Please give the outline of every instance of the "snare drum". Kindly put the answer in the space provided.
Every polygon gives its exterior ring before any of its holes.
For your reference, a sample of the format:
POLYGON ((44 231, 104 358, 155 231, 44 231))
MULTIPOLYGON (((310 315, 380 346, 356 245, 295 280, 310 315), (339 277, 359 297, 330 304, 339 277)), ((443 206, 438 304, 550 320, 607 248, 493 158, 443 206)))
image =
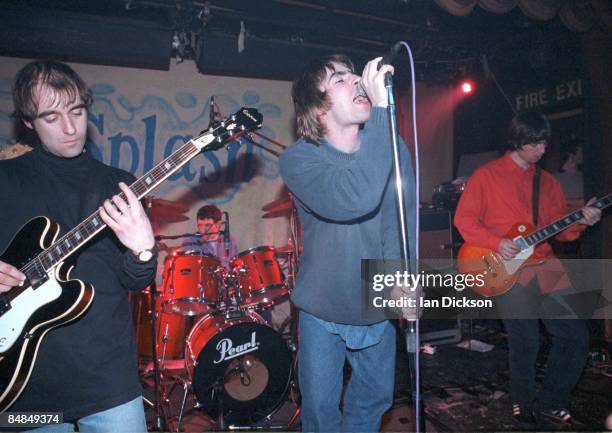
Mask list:
POLYGON ((249 312, 243 316, 233 319, 226 319, 222 313, 209 314, 195 324, 187 339, 185 353, 186 370, 192 382, 196 397, 201 407, 209 416, 216 418, 219 414, 219 398, 222 397, 223 416, 228 425, 252 425, 272 414, 284 401, 288 392, 292 368, 292 357, 283 338, 275 331, 255 312, 249 312))
POLYGON ((185 253, 180 253, 166 258, 164 265, 163 282, 164 311, 168 313, 180 314, 189 316, 207 314, 214 311, 219 300, 219 283, 212 272, 221 265, 216 256, 185 253))
POLYGON ((252 248, 239 254, 232 259, 230 263, 232 270, 239 275, 240 294, 243 302, 250 306, 264 308, 272 306, 275 301, 285 296, 288 292, 284 276, 275 255, 275 248, 268 246, 259 246, 261 247, 252 248))
MULTIPOLYGON (((156 299, 156 348, 158 359, 179 359, 184 355, 185 343, 185 338, 188 333, 191 319, 185 316, 173 314, 164 313, 161 308, 162 302, 160 292, 156 299)), ((133 316, 136 328, 137 346, 139 355, 148 358, 152 357, 151 307, 151 294, 147 290, 146 292, 136 293, 133 295, 134 303, 133 316)))

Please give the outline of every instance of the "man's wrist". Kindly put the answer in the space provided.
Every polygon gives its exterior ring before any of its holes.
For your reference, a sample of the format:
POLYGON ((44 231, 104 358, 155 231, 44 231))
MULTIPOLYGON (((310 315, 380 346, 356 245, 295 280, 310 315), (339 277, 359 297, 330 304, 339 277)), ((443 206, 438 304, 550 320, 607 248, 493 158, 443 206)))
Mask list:
POLYGON ((157 252, 156 246, 154 245, 150 248, 146 248, 138 251, 130 250, 130 252, 132 255, 136 260, 137 261, 141 263, 147 263, 151 261, 157 252))

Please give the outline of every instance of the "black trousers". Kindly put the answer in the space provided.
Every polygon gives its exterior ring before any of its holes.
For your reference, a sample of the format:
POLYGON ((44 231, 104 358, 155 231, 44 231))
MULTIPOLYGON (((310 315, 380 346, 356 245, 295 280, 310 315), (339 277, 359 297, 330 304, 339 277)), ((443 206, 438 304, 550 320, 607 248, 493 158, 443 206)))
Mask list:
POLYGON ((549 410, 563 408, 568 408, 570 393, 580 377, 587 358, 589 343, 589 336, 586 322, 581 319, 551 319, 545 314, 547 296, 540 293, 536 277, 526 287, 516 286, 508 293, 495 299, 496 305, 508 333, 509 349, 509 361, 511 380, 511 400, 527 406, 532 405, 535 399, 535 365, 540 345, 540 337, 539 321, 541 320, 547 330, 552 336, 552 345, 548 355, 546 371, 542 389, 538 397, 540 410, 549 410), (531 317, 528 319, 513 319, 513 317, 531 317))

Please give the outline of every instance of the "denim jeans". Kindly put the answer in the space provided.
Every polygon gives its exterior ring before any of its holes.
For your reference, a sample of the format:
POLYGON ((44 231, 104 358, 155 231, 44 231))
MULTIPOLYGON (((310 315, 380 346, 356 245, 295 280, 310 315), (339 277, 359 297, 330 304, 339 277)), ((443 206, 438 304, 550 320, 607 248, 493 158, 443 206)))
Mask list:
MULTIPOLYGON (((511 392, 512 401, 527 406, 532 405, 535 397, 535 366, 540 345, 539 319, 506 319, 512 316, 512 310, 530 310, 526 316, 538 317, 539 309, 544 308, 546 295, 541 295, 535 279, 526 287, 516 286, 506 295, 497 298, 497 305, 504 318, 503 322, 508 333, 511 392)), ((564 408, 568 409, 571 390, 576 385, 586 362, 588 352, 589 336, 585 321, 578 319, 541 319, 546 329, 552 336, 552 344, 548 355, 545 375, 542 388, 538 397, 540 410, 548 410, 564 408)))
POLYGON ((394 374, 396 344, 394 326, 388 321, 369 326, 342 325, 324 321, 300 310, 299 321, 299 383, 302 397, 301 416, 303 432, 379 432, 381 417, 393 402, 394 374), (346 357, 351 365, 351 376, 344 398, 343 413, 339 408, 343 384, 343 368, 346 357))
MULTIPOLYGON (((137 397, 136 399, 104 411, 99 412, 80 418, 77 422, 80 433, 142 433, 147 432, 147 430, 142 397, 137 397)), ((74 433, 74 423, 64 423, 60 424, 50 425, 32 430, 31 433, 74 433)))

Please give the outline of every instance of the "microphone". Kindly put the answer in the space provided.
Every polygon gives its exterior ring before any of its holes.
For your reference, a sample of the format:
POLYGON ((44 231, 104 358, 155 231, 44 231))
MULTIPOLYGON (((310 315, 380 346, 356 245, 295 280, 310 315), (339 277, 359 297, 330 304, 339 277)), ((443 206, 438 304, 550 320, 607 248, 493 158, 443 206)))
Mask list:
POLYGON ((225 216, 226 221, 225 222, 224 233, 223 231, 224 237, 224 246, 226 250, 229 250, 230 246, 230 231, 229 216, 228 212, 224 211, 223 213, 225 216))
POLYGON ((210 99, 209 110, 209 123, 208 128, 209 128, 214 124, 215 120, 215 108, 214 95, 212 95, 210 99))
MULTIPOLYGON (((384 65, 388 64, 392 64, 395 58, 400 51, 402 47, 401 41, 396 43, 384 54, 382 58, 379 62, 377 66, 378 71, 384 65)), ((357 85, 357 95, 360 96, 367 97, 367 95, 360 80, 357 85)))

